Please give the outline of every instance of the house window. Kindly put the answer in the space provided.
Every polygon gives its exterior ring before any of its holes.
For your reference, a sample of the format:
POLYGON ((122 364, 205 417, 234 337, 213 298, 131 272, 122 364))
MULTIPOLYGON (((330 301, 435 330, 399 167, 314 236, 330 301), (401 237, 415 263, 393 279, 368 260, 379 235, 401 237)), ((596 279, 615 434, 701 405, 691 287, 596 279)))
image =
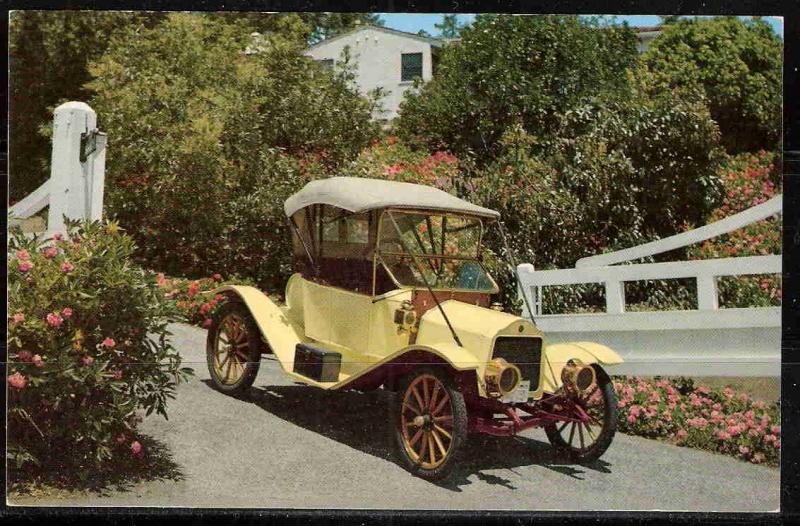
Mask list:
POLYGON ((323 69, 328 70, 332 70, 334 67, 334 60, 332 59, 321 59, 315 61, 321 65, 323 69))
POLYGON ((411 81, 417 77, 422 78, 422 73, 423 57, 422 53, 405 53, 401 55, 401 81, 411 81))

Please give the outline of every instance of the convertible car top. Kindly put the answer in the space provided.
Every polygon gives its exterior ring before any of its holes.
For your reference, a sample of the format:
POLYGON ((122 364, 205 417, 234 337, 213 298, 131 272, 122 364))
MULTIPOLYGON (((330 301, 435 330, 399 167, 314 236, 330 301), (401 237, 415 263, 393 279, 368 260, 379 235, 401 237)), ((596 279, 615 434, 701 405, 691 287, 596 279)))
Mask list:
POLYGON ((355 213, 384 208, 410 208, 460 213, 496 219, 501 215, 496 211, 467 202, 439 189, 410 183, 354 177, 333 177, 309 182, 299 191, 287 199, 284 204, 285 214, 290 217, 299 210, 311 205, 320 204, 335 206, 355 213))

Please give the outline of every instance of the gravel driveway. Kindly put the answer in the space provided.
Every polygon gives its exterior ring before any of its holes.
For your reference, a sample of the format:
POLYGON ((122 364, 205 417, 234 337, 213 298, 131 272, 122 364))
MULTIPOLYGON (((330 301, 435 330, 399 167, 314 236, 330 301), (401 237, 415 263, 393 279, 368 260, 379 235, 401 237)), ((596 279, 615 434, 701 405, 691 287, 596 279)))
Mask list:
POLYGON ((387 439, 385 396, 380 392, 364 394, 327 392, 295 384, 286 378, 275 360, 265 359, 249 400, 239 400, 216 392, 209 386, 205 358, 205 331, 185 324, 173 326, 175 344, 198 376, 179 388, 177 399, 170 404, 168 421, 154 415, 145 420, 141 430, 168 446, 182 478, 139 483, 124 491, 112 490, 104 494, 72 494, 41 498, 21 497, 10 503, 28 505, 316 508, 371 508, 485 510, 623 510, 776 511, 779 506, 779 471, 714 454, 620 434, 600 462, 590 466, 572 465, 554 457, 543 432, 534 429, 515 439, 478 438, 467 444, 462 461, 448 480, 434 484, 412 476, 395 463, 387 439))

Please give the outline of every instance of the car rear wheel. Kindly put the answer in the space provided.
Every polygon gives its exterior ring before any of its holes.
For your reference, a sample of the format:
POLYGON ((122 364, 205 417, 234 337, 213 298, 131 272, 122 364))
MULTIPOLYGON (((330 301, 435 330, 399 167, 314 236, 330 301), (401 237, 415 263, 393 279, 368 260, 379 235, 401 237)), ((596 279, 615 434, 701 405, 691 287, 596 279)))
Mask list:
POLYGON ((246 307, 238 302, 229 302, 222 306, 214 317, 207 336, 207 363, 213 386, 218 390, 227 394, 240 395, 246 392, 252 385, 259 370, 261 355, 261 340, 259 330, 246 307))
POLYGON ((391 407, 394 441, 402 462, 412 473, 429 480, 436 480, 445 477, 456 463, 458 455, 467 435, 467 413, 464 399, 452 376, 441 368, 423 367, 413 371, 403 379, 398 390, 393 396, 391 407))
POLYGON ((617 402, 613 384, 608 376, 600 366, 595 364, 596 381, 586 392, 573 395, 565 395, 563 389, 558 394, 568 396, 579 405, 590 416, 590 421, 586 423, 580 422, 561 422, 549 424, 544 427, 548 439, 555 448, 568 454, 572 461, 579 463, 588 463, 599 459, 611 444, 617 425, 617 402))

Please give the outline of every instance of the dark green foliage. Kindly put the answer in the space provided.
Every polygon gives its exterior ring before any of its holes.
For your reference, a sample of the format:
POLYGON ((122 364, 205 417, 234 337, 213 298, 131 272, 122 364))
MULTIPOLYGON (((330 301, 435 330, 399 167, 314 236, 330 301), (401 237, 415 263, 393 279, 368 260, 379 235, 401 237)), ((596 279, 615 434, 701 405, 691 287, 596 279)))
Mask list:
POLYGON ((464 26, 458 21, 458 15, 454 14, 443 14, 441 23, 434 24, 435 28, 439 31, 439 35, 441 38, 450 39, 458 38, 461 30, 464 26))
POLYGON ((157 13, 135 13, 92 11, 16 11, 10 15, 10 122, 9 152, 10 202, 16 202, 34 190, 49 177, 51 147, 47 126, 52 122, 52 111, 58 104, 70 100, 88 100, 88 92, 83 85, 91 78, 86 67, 88 61, 98 59, 104 52, 112 35, 124 27, 143 25, 154 26, 163 16, 157 13))
POLYGON ((684 92, 687 99, 706 99, 712 117, 719 125, 724 145, 729 152, 754 151, 763 148, 769 150, 776 148, 780 139, 781 117, 782 42, 767 23, 758 19, 744 21, 734 17, 720 17, 709 19, 682 19, 665 26, 663 34, 653 41, 644 58, 652 74, 653 90, 660 91, 676 89, 684 92))
POLYGON ((113 40, 103 58, 92 66, 94 97, 91 102, 111 140, 107 171, 106 212, 117 218, 139 244, 138 257, 149 266, 175 276, 205 277, 216 272, 244 274, 265 285, 280 287, 289 270, 290 234, 281 203, 302 185, 309 175, 301 166, 308 154, 321 158, 320 169, 332 169, 357 155, 377 134, 376 126, 368 120, 373 106, 353 89, 349 70, 328 73, 299 53, 304 48, 303 25, 284 17, 282 31, 264 35, 257 54, 243 54, 251 36, 236 25, 195 14, 170 14, 156 30, 126 31, 113 40))
POLYGON ((409 95, 401 107, 401 116, 397 124, 398 133, 405 139, 418 141, 431 149, 443 148, 458 154, 474 153, 479 160, 487 160, 498 154, 498 140, 509 127, 519 122, 527 132, 537 135, 551 134, 560 122, 558 117, 584 99, 606 92, 621 96, 626 85, 626 70, 636 63, 635 36, 626 28, 598 28, 594 23, 573 17, 551 16, 510 16, 480 15, 472 25, 462 30, 460 43, 444 48, 435 77, 417 93, 409 95))
POLYGON ((628 103, 586 104, 565 113, 555 137, 537 140, 518 126, 506 133, 499 143, 504 153, 485 167, 473 182, 473 199, 500 211, 509 231, 513 233, 511 245, 518 259, 531 262, 538 267, 570 267, 578 259, 609 249, 626 247, 682 230, 684 223, 700 223, 716 205, 721 195, 721 185, 715 171, 718 163, 716 127, 702 109, 673 100, 647 101, 636 100, 628 103))

